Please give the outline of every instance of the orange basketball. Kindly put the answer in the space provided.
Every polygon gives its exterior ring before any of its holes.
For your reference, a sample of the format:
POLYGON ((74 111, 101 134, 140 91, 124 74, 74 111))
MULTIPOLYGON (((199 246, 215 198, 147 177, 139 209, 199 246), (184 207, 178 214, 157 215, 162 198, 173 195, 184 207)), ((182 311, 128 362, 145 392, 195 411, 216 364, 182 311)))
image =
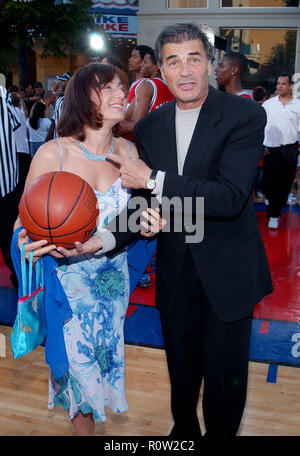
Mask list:
POLYGON ((95 227, 99 213, 97 206, 97 198, 91 186, 79 176, 69 172, 60 171, 43 174, 36 179, 31 184, 24 192, 20 202, 19 213, 22 225, 27 231, 30 238, 34 241, 45 239, 51 244, 69 249, 74 248, 74 242, 78 241, 82 243, 89 239, 95 227))

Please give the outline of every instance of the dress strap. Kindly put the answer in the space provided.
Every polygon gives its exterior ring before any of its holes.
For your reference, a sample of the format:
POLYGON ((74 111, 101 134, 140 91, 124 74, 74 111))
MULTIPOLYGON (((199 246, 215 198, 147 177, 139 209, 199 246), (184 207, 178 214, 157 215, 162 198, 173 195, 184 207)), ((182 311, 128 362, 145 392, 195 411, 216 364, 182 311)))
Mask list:
POLYGON ((55 140, 57 143, 59 147, 60 153, 60 171, 62 171, 63 163, 63 154, 62 147, 60 141, 56 138, 55 140))
POLYGON ((128 140, 129 146, 129 157, 131 161, 132 158, 132 142, 128 140))

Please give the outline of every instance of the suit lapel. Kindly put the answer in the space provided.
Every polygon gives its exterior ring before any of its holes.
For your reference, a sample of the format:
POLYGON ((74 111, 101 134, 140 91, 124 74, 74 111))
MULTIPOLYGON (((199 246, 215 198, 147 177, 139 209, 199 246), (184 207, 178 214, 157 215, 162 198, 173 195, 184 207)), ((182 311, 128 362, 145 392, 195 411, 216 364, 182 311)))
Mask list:
POLYGON ((175 108, 176 104, 175 100, 167 103, 166 107, 167 109, 162 120, 161 121, 154 130, 156 132, 153 134, 158 136, 154 138, 156 144, 159 144, 159 148, 155 147, 154 149, 159 165, 158 169, 171 172, 178 174, 177 155, 176 139, 175 126, 175 108))
POLYGON ((200 112, 192 138, 190 144, 186 157, 183 170, 183 174, 193 176, 197 175, 199 168, 209 152, 209 144, 213 141, 215 134, 214 127, 221 117, 221 113, 219 103, 219 95, 218 91, 211 87, 209 87, 209 93, 204 103, 201 108, 200 112))

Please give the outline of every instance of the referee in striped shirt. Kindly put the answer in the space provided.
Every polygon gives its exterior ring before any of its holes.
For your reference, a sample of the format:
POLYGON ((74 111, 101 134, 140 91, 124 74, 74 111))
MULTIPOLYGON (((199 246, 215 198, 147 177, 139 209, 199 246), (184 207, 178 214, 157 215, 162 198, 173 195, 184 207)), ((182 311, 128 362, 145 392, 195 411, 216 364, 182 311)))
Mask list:
MULTIPOLYGON (((57 76, 55 77, 61 82, 60 91, 62 95, 57 99, 54 112, 50 120, 54 120, 54 125, 53 138, 57 138, 58 137, 57 130, 57 125, 59 118, 61 114, 63 104, 64 94, 65 90, 70 79, 72 75, 72 73, 64 73, 63 75, 57 76)), ((47 137, 48 140, 49 138, 50 140, 49 135, 50 134, 51 137, 51 133, 49 133, 47 137)))
POLYGON ((13 233, 13 226, 18 214, 17 186, 19 178, 19 174, 17 152, 13 131, 17 129, 20 125, 16 111, 10 99, 10 95, 5 88, 0 85, 0 213, 3 218, 0 224, 0 247, 6 264, 12 272, 11 277, 12 282, 17 290, 17 280, 10 254, 10 246, 13 233))

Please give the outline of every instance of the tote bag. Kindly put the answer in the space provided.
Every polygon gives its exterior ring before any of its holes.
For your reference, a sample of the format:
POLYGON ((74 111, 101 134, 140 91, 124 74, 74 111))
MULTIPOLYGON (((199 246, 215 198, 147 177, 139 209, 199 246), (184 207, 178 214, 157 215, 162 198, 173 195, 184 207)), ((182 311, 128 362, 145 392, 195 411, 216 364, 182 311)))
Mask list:
POLYGON ((22 291, 23 296, 18 299, 17 310, 17 314, 11 335, 11 345, 14 359, 19 358, 31 352, 45 340, 47 333, 46 329, 45 310, 45 298, 44 279, 42 263, 41 259, 35 263, 36 289, 32 292, 32 277, 34 273, 33 268, 33 252, 30 252, 29 263, 27 272, 25 254, 25 244, 23 244, 21 250, 22 291))

